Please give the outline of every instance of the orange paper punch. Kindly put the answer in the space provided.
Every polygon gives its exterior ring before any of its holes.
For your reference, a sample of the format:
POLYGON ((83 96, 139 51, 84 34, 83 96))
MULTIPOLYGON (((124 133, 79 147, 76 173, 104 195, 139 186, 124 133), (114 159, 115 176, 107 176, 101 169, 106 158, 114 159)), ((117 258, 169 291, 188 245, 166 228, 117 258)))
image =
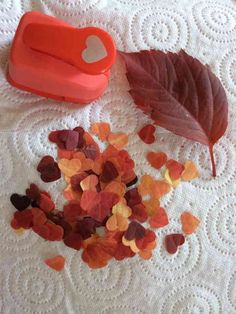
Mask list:
POLYGON ((58 100, 86 104, 96 99, 103 93, 107 86, 111 67, 115 60, 116 54, 116 49, 113 41, 110 35, 103 30, 95 27, 90 27, 79 29, 73 27, 58 19, 36 12, 27 12, 21 19, 16 32, 11 49, 7 77, 8 81, 17 88, 50 98, 58 100))

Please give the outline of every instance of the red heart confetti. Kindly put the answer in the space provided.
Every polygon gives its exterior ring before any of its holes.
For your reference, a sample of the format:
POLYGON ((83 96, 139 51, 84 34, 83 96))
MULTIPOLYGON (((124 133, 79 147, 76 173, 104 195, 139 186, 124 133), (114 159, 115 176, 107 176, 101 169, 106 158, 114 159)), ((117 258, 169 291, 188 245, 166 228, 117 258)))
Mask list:
POLYGON ((169 222, 167 214, 164 208, 160 207, 156 210, 156 213, 149 219, 149 223, 152 228, 158 228, 166 226, 169 222))
POLYGON ((154 134, 156 129, 155 126, 151 125, 152 124, 148 124, 144 126, 138 133, 139 136, 142 141, 147 144, 151 144, 154 143, 155 139, 155 138, 154 134))
POLYGON ((185 241, 185 237, 181 234, 170 234, 165 237, 165 245, 166 249, 169 254, 175 254, 177 252, 178 246, 179 246, 183 245, 185 241))
POLYGON ((47 182, 52 182, 57 180, 61 178, 61 172, 58 166, 57 162, 54 161, 53 157, 49 156, 44 156, 39 163, 37 169, 38 172, 40 172, 42 181, 47 182))
POLYGON ((151 166, 155 168, 155 169, 159 169, 165 165, 167 161, 167 155, 165 153, 161 152, 156 152, 158 153, 153 152, 149 152, 147 155, 147 159, 151 166))
POLYGON ((103 182, 108 183, 112 181, 118 177, 119 173, 116 168, 114 164, 110 161, 106 161, 103 165, 102 174, 101 172, 100 180, 103 182))
POLYGON ((181 177, 181 173, 182 174, 184 170, 184 166, 180 163, 172 159, 170 160, 168 160, 166 164, 166 167, 169 171, 170 178, 173 180, 177 180, 181 177))
POLYGON ((64 269, 65 263, 65 258, 63 256, 59 255, 57 256, 56 256, 52 258, 50 258, 45 260, 45 264, 49 266, 51 268, 57 271, 60 271, 64 269))
MULTIPOLYGON (((62 193, 68 201, 61 212, 57 209, 49 193, 41 190, 38 186, 32 183, 26 190, 26 195, 12 194, 11 201, 17 210, 14 214, 11 224, 12 228, 19 234, 30 228, 42 238, 48 241, 63 241, 65 245, 75 250, 82 250, 82 260, 92 268, 105 267, 112 258, 119 261, 137 255, 146 260, 152 258, 152 252, 156 246, 156 234, 151 230, 146 228, 141 224, 148 220, 151 228, 158 228, 166 226, 169 222, 166 211, 160 205, 160 198, 171 191, 171 187, 182 179, 186 181, 194 179, 198 174, 196 167, 190 160, 183 165, 174 160, 167 161, 166 153, 149 152, 147 156, 148 161, 154 168, 159 169, 166 164, 169 177, 167 181, 163 180, 156 180, 148 175, 143 175, 139 183, 138 178, 134 170, 135 164, 127 151, 122 148, 128 143, 128 136, 124 133, 112 133, 108 123, 97 123, 92 126, 92 130, 103 142, 107 140, 108 144, 103 153, 89 133, 79 126, 71 130, 64 130, 54 131, 49 134, 49 140, 57 144, 58 148, 58 165, 52 156, 44 156, 39 163, 37 168, 43 181, 50 182, 57 180, 61 177, 61 171, 67 185, 62 193)), ((183 244, 185 237, 181 234, 167 235, 165 240, 167 251, 172 254, 176 252, 179 246, 183 244)), ((187 216, 184 212, 181 217, 183 232, 188 235, 196 230, 198 222, 194 216, 187 216)), ((63 269, 65 261, 64 256, 56 256, 45 261, 47 265, 58 271, 63 269)), ((146 143, 152 143, 154 139, 155 126, 148 125, 139 132, 146 143)))

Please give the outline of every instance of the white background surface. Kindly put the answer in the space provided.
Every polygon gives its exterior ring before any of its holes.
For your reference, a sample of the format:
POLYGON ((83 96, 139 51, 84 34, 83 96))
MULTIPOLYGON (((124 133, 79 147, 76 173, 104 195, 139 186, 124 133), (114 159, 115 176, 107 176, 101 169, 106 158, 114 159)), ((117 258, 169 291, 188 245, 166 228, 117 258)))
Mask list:
POLYGON ((236 313, 236 162, 236 1, 162 0, 31 0, 0 0, 0 151, 0 244, 1 248, 0 273, 0 313, 6 314, 43 313, 139 313, 184 314, 217 313, 231 314, 236 313), (112 261, 107 268, 95 271, 90 269, 80 260, 80 253, 68 248, 62 243, 48 243, 31 232, 17 237, 8 225, 14 209, 9 202, 9 195, 14 192, 23 193, 29 182, 34 182, 51 192, 60 209, 64 202, 61 192, 64 185, 63 180, 48 185, 40 181, 36 168, 39 159, 46 154, 56 154, 55 147, 48 142, 47 137, 50 130, 81 125, 87 129, 92 121, 110 121, 114 131, 125 130, 130 136, 128 150, 136 161, 137 174, 149 173, 159 175, 147 165, 145 154, 149 149, 164 150, 171 157, 183 162, 187 159, 193 159, 198 165, 202 174, 201 178, 191 183, 184 183, 168 195, 162 203, 167 209, 170 219, 169 226, 157 232, 158 246, 151 261, 142 261, 137 257, 121 262, 112 261), (136 134, 140 127, 149 120, 136 108, 127 92, 128 87, 122 67, 118 62, 113 68, 109 87, 102 98, 80 110, 75 105, 58 103, 14 89, 6 82, 4 74, 11 41, 20 18, 24 11, 38 10, 58 17, 78 27, 93 25, 106 29, 115 39, 118 49, 129 51, 154 48, 176 51, 182 48, 202 61, 208 63, 221 80, 226 90, 229 101, 230 117, 229 126, 225 136, 215 147, 218 175, 216 179, 211 178, 210 163, 207 148, 171 134, 165 130, 157 129, 157 142, 150 147, 141 142, 136 134), (198 232, 190 237, 176 255, 171 256, 166 253, 162 244, 163 237, 167 232, 180 231, 179 215, 185 210, 190 211, 201 219, 201 226, 198 232), (43 264, 44 258, 58 253, 66 256, 66 269, 60 273, 54 272, 43 264))

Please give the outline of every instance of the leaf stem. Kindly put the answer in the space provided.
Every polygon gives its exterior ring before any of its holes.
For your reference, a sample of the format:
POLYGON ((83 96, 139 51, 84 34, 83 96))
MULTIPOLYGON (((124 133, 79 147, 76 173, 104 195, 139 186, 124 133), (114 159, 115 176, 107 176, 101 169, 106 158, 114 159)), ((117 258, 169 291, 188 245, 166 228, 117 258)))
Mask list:
POLYGON ((216 168, 214 156, 213 149, 213 145, 211 142, 209 145, 209 150, 211 159, 212 167, 212 173, 213 177, 216 177, 216 168))

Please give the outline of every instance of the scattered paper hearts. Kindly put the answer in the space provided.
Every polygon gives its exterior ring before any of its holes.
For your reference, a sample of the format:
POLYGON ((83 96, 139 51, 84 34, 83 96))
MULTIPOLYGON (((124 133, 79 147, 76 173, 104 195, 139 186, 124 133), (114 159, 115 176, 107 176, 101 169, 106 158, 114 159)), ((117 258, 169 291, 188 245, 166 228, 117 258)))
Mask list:
POLYGON ((154 143, 155 139, 155 138, 154 134, 156 129, 153 125, 149 124, 148 124, 144 126, 138 133, 139 136, 142 141, 147 144, 151 144, 154 143))
POLYGON ((10 200, 12 204, 17 210, 22 211, 29 207, 29 206, 31 202, 29 198, 25 195, 20 195, 16 193, 15 193, 11 195, 10 200))
POLYGON ((179 246, 183 245, 185 241, 185 237, 181 234, 170 234, 165 237, 165 245, 166 249, 169 254, 175 254, 177 251, 179 246))
MULTIPOLYGON (((187 161, 184 165, 174 160, 167 161, 166 153, 149 152, 147 156, 148 161, 154 168, 159 169, 165 166, 164 180, 156 180, 152 176, 144 174, 139 180, 134 170, 135 164, 127 151, 122 148, 128 143, 128 136, 124 133, 112 133, 108 123, 94 123, 90 129, 100 140, 109 142, 103 153, 90 134, 81 127, 77 127, 72 130, 62 130, 50 132, 49 139, 58 145, 58 165, 52 156, 44 156, 39 163, 37 168, 43 181, 50 182, 60 179, 62 173, 66 185, 63 194, 68 203, 64 205, 63 212, 57 209, 49 193, 40 189, 37 185, 31 184, 26 190, 26 195, 12 194, 11 201, 18 210, 14 214, 11 224, 12 228, 19 234, 26 229, 31 229, 46 241, 63 241, 66 246, 76 250, 82 250, 82 259, 90 268, 98 268, 106 266, 111 259, 121 260, 132 257, 137 254, 146 261, 152 257, 152 252, 156 246, 156 234, 151 230, 141 225, 146 222, 152 228, 161 228, 169 224, 167 212, 160 205, 161 198, 182 181, 192 180, 198 175, 197 168, 191 161, 187 161)), ((182 230, 185 235, 189 235, 195 231, 199 223, 198 219, 189 213, 184 212, 181 217, 182 230)), ((181 234, 166 235, 166 247, 168 252, 172 254, 176 252, 179 246, 183 244, 185 237, 181 234)), ((59 255, 45 262, 51 267, 59 271, 64 267, 64 258, 59 255)), ((140 132, 147 144, 153 141, 155 127, 147 126, 140 132)))

